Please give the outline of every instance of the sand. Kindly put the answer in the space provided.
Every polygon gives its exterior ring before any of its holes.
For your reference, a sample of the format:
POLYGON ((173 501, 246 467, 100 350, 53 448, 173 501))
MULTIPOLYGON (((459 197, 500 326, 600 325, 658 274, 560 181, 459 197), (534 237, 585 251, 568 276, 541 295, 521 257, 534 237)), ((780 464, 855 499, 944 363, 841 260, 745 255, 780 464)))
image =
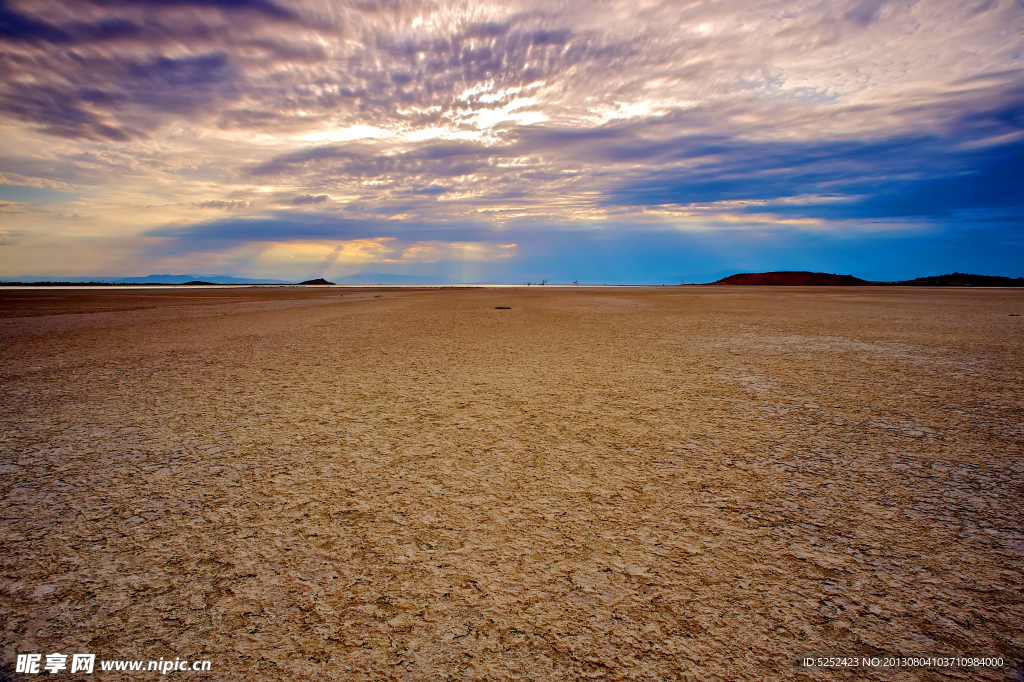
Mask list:
MULTIPOLYGON (((180 678, 225 680, 1020 679, 1024 654, 1024 391, 1023 293, 1011 290, 737 288, 533 289, 424 290, 252 289, 0 292, 0 506, 0 620, 5 680, 17 653, 92 652, 100 659, 210 659, 212 673, 176 673, 180 678), (798 668, 798 657, 809 654, 1003 655, 1005 668, 835 671, 798 668)), ((101 679, 152 679, 156 673, 101 673, 101 679)))

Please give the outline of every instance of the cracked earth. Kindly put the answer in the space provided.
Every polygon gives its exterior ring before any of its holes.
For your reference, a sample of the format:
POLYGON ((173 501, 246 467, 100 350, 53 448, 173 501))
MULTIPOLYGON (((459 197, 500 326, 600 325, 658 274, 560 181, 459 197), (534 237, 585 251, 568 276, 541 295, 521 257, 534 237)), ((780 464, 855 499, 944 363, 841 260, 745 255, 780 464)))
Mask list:
MULTIPOLYGON (((18 652, 91 652, 101 659, 210 659, 212 673, 175 673, 189 679, 456 680, 1023 679, 1024 641, 1024 326, 1024 295, 1013 290, 803 289, 690 287, 362 290, 336 289, 0 290, 0 622, 5 680, 18 652), (798 657, 810 654, 1002 655, 1005 668, 841 671, 799 668, 798 657)), ((140 675, 101 673, 103 679, 139 679, 140 675)))

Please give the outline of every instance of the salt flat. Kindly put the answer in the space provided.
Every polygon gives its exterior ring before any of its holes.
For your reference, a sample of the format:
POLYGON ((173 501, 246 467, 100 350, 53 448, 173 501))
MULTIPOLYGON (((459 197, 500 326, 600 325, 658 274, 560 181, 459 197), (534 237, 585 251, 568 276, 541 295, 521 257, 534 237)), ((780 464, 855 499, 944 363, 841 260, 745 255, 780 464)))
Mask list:
POLYGON ((1024 656, 1024 317, 1024 292, 1009 290, 664 287, 555 289, 463 290, 209 289, 0 292, 0 564, 0 620, 5 674, 19 652, 92 652, 105 659, 210 659, 212 673, 183 673, 192 679, 531 679, 1013 679, 1024 656), (796 666, 803 654, 1001 654, 1005 669, 809 671, 796 666))

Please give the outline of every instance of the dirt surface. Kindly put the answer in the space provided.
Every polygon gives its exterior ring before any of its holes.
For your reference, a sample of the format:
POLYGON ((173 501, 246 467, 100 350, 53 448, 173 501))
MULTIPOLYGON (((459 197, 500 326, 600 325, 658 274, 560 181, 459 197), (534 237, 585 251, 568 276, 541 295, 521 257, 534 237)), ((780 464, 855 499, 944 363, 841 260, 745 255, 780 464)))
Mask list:
MULTIPOLYGON (((258 290, 245 300, 168 299, 106 298, 102 313, 79 292, 0 292, 0 501, 0 620, 4 678, 33 679, 12 673, 16 653, 91 652, 101 659, 210 659, 212 673, 177 673, 178 678, 227 680, 1020 679, 1024 648, 1024 393, 1024 317, 1024 292, 1008 290, 664 288, 405 291, 258 290), (800 654, 1003 655, 1004 669, 807 670, 796 666, 800 654)), ((97 673, 101 679, 154 679, 155 673, 97 673)))
POLYGON ((228 303, 315 300, 342 297, 344 290, 333 289, 328 292, 299 286, 265 286, 255 287, 235 286, 211 287, 176 287, 154 288, 128 287, 90 288, 0 288, 0 318, 136 310, 155 308, 207 305, 222 305, 228 303))

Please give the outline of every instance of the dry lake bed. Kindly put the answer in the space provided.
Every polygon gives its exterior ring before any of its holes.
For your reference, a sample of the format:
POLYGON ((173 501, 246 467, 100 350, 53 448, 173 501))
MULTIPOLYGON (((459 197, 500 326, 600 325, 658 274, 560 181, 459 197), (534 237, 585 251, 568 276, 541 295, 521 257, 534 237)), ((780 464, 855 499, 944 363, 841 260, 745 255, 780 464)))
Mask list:
MULTIPOLYGON (((1024 679, 1024 317, 1024 291, 993 289, 657 287, 372 290, 295 288, 0 290, 0 617, 3 679, 33 679, 14 672, 17 654, 91 652, 99 659, 210 660, 211 672, 174 672, 172 679, 261 680, 525 680, 1024 679), (1002 656, 1003 668, 803 669, 802 656, 1002 656)), ((160 673, 99 672, 98 679, 160 679, 160 673)))

